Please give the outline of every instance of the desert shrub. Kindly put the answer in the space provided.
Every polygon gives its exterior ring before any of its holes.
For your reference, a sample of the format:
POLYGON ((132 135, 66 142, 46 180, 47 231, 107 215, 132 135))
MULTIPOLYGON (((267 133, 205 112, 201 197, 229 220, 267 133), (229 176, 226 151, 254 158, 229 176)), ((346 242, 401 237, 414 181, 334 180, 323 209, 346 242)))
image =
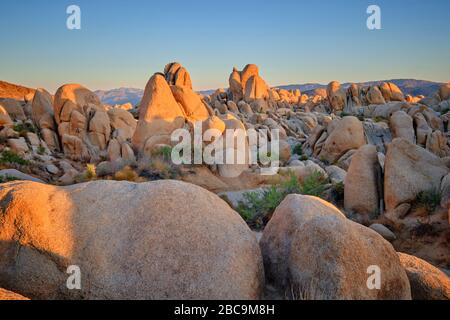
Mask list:
POLYGON ((169 146, 165 146, 163 147, 162 147, 153 151, 152 156, 155 157, 160 157, 165 161, 169 161, 171 160, 172 148, 169 146))
POLYGON ((327 182, 323 174, 317 171, 313 172, 310 176, 306 177, 303 183, 300 188, 300 193, 304 195, 316 196, 317 197, 322 197, 327 187, 327 182))
POLYGON ((441 192, 436 189, 431 189, 429 190, 420 192, 417 197, 415 202, 416 206, 421 207, 426 209, 428 213, 432 213, 440 206, 441 198, 441 192))
POLYGON ((301 144, 298 144, 293 148, 292 153, 298 155, 298 156, 302 156, 303 155, 303 151, 302 146, 301 144))
POLYGON ((256 229, 262 228, 270 219, 275 210, 288 195, 293 194, 302 194, 307 195, 322 196, 326 188, 326 181, 320 172, 314 172, 311 176, 307 177, 301 185, 296 176, 291 174, 289 179, 287 181, 271 187, 261 193, 255 192, 249 192, 244 194, 244 200, 239 203, 237 210, 245 221, 252 227, 256 229))
POLYGON ((1 177, 0 175, 0 183, 4 183, 14 181, 19 180, 19 179, 13 176, 6 175, 2 175, 1 177))
POLYGON ((86 170, 84 174, 87 181, 93 180, 97 178, 96 168, 95 164, 87 164, 86 166, 86 170))
POLYGON ((161 157, 153 158, 143 165, 140 166, 140 171, 139 176, 153 181, 154 180, 176 179, 180 176, 179 168, 171 163, 170 161, 165 160, 161 157))
POLYGON ((37 149, 37 153, 40 155, 44 155, 46 151, 46 150, 43 146, 39 146, 37 149))
POLYGON ((126 166, 121 170, 115 173, 114 176, 114 180, 119 181, 127 181, 134 182, 138 181, 139 176, 134 169, 129 166, 126 166))
POLYGON ((300 158, 301 161, 306 161, 310 158, 306 155, 302 155, 300 158))
POLYGON ((36 131, 35 127, 31 124, 27 122, 23 123, 15 123, 13 127, 14 131, 18 132, 21 137, 25 137, 28 132, 36 133, 36 131))
POLYGON ((17 154, 12 151, 10 151, 6 150, 2 152, 0 158, 0 164, 15 164, 25 166, 30 164, 28 160, 23 159, 20 155, 17 154))

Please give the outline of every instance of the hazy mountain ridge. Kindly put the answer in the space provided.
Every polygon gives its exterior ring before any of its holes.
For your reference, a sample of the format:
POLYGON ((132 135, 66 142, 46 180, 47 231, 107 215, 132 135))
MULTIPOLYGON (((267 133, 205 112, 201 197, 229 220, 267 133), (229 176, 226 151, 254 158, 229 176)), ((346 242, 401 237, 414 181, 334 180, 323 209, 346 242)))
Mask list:
MULTIPOLYGON (((379 84, 383 82, 391 82, 397 85, 405 94, 409 94, 414 96, 421 95, 428 96, 437 91, 441 83, 423 80, 407 79, 395 79, 391 80, 385 80, 373 81, 358 83, 365 86, 379 84)), ((120 89, 106 90, 101 90, 94 92, 99 96, 103 103, 110 104, 121 104, 129 102, 134 105, 139 103, 143 95, 143 89, 127 88, 118 88, 120 89)), ((309 93, 318 88, 326 88, 327 85, 315 83, 308 83, 304 84, 298 84, 277 86, 277 88, 291 90, 300 89, 302 93, 309 93)), ((197 92, 204 95, 211 95, 215 90, 205 90, 197 92)), ((344 83, 342 87, 348 87, 351 83, 344 83)))
MULTIPOLYGON (((385 80, 373 81, 358 83, 363 86, 380 84, 382 82, 391 82, 397 85, 405 94, 409 94, 413 96, 423 95, 428 96, 437 91, 441 83, 431 81, 410 79, 395 79, 391 80, 385 80)), ((99 90, 95 91, 103 103, 112 105, 130 103, 134 105, 138 104, 142 98, 144 91, 143 89, 133 88, 123 88, 107 90, 99 90)), ((35 90, 18 85, 9 83, 4 81, 0 81, 0 98, 9 98, 22 99, 27 94, 35 90)), ((281 85, 276 87, 282 89, 291 90, 300 89, 302 93, 310 93, 314 90, 320 88, 326 88, 327 85, 316 83, 308 83, 304 84, 281 85)), ((211 94, 216 90, 205 90, 197 92, 200 94, 207 95, 211 94)), ((345 82, 342 86, 345 88, 351 84, 345 82)))
MULTIPOLYGON (((383 82, 391 82, 397 85, 401 89, 404 94, 408 94, 414 96, 422 95, 427 96, 432 94, 437 91, 442 83, 434 82, 425 80, 407 79, 393 79, 389 80, 382 80, 357 83, 363 86, 368 86, 377 85, 383 82)), ((278 88, 290 90, 300 89, 302 93, 308 93, 316 89, 321 88, 326 88, 327 85, 315 83, 310 83, 306 84, 298 84, 294 85, 278 86, 278 88)), ((345 83, 341 85, 345 88, 349 87, 351 83, 345 83)))
POLYGON ((99 90, 95 92, 99 97, 103 103, 112 105, 130 103, 134 105, 138 104, 142 98, 144 91, 143 89, 129 88, 117 88, 119 89, 105 90, 99 90))

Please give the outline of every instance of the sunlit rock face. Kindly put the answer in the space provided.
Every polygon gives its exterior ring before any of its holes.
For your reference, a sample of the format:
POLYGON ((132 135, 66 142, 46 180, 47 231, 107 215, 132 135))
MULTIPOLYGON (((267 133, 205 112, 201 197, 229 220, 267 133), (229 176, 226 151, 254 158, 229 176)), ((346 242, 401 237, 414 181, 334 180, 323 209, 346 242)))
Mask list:
POLYGON ((98 97, 90 90, 78 84, 71 84, 63 86, 56 91, 54 102, 54 109, 55 119, 58 126, 58 132, 61 140, 64 153, 73 160, 94 161, 99 158, 102 151, 106 150, 110 138, 111 130, 109 118, 98 97))
POLYGON ((190 75, 186 69, 179 63, 175 62, 166 65, 164 71, 165 78, 169 85, 172 85, 186 87, 192 90, 192 81, 190 75))
POLYGON ((349 220, 333 205, 315 197, 296 195, 290 195, 279 206, 265 229, 260 243, 262 251, 267 281, 293 298, 305 297, 303 299, 320 300, 324 299, 339 300, 351 299, 362 300, 411 299, 411 293, 408 279, 396 253, 390 244, 374 231, 349 220), (369 290, 367 283, 367 270, 370 265, 378 265, 383 271, 381 290, 369 290))
POLYGON ((58 187, 29 182, 10 183, 0 189, 0 200, 9 207, 2 217, 0 233, 0 287, 6 287, 34 299, 245 299, 260 299, 264 283, 264 275, 260 250, 254 235, 236 212, 217 196, 199 187, 181 182, 165 181, 139 184, 109 181, 99 181, 67 187, 58 187), (81 273, 81 290, 70 290, 67 286, 67 268, 73 265, 78 266, 81 273))

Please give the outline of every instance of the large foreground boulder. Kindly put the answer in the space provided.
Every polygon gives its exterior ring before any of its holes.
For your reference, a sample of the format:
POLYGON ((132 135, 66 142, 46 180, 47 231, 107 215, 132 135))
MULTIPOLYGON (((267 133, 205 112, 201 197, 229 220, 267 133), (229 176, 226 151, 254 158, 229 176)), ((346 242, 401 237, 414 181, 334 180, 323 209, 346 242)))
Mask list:
POLYGON ((387 211, 392 211, 400 205, 414 201, 419 193, 435 190, 439 190, 442 178, 448 174, 449 170, 440 158, 424 149, 404 139, 394 139, 392 143, 389 145, 385 160, 384 193, 385 202, 387 211))
POLYGON ((260 243, 262 250, 266 275, 269 282, 282 291, 294 294, 292 298, 305 297, 312 299, 411 299, 409 281, 396 253, 392 246, 378 234, 374 231, 349 220, 334 206, 320 199, 308 196, 292 195, 287 197, 276 210, 271 220, 265 229, 260 243), (370 276, 369 272, 375 265, 381 272, 381 285, 379 290, 371 290, 367 284, 370 276))
POLYGON ((411 284, 412 296, 414 300, 450 300, 450 279, 446 274, 422 259, 402 253, 398 253, 401 262, 406 271, 411 284))
POLYGON ((0 189, 0 286, 34 299, 223 299, 259 299, 263 286, 263 271, 261 255, 255 236, 236 212, 217 196, 199 187, 181 182, 166 181, 138 184, 123 182, 100 181, 67 187, 58 187, 28 182, 3 184, 0 189), (81 290, 67 290, 68 266, 79 266, 81 273, 81 290))

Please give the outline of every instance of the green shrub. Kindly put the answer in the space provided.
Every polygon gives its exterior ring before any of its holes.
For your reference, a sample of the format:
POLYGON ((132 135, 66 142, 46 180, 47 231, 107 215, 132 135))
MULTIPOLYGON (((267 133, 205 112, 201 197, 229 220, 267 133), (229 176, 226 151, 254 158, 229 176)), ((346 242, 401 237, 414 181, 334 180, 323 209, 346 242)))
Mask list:
POLYGON ((40 155, 44 155, 46 151, 46 150, 43 146, 39 146, 37 149, 37 153, 40 155))
POLYGON ((435 189, 432 189, 427 191, 423 191, 419 193, 416 199, 416 205, 420 207, 424 208, 429 212, 427 213, 432 213, 440 206, 441 200, 441 192, 435 189))
POLYGON ((280 184, 271 187, 261 193, 255 192, 249 192, 244 194, 244 200, 239 203, 237 210, 245 221, 252 227, 258 229, 263 227, 270 219, 275 210, 288 195, 293 194, 300 194, 318 196, 318 197, 322 196, 326 188, 326 181, 320 172, 314 172, 312 175, 306 178, 303 184, 300 184, 296 176, 291 174, 290 179, 280 184))
POLYGON ((171 160, 172 148, 169 146, 164 146, 154 151, 152 154, 155 157, 160 157, 165 161, 169 161, 171 160))
POLYGON ((89 180, 93 180, 97 178, 96 168, 95 164, 87 164, 86 166, 85 179, 89 181, 89 180))
POLYGON ((317 197, 322 197, 324 192, 325 192, 327 183, 325 178, 322 173, 316 171, 305 179, 300 189, 300 193, 304 195, 316 196, 317 197))
POLYGON ((126 166, 121 170, 115 173, 114 176, 114 180, 119 181, 125 181, 136 182, 139 180, 139 176, 134 169, 129 166, 126 166))
POLYGON ((18 123, 13 126, 14 131, 18 132, 21 137, 25 137, 28 132, 36 133, 36 131, 35 127, 31 124, 27 122, 23 123, 18 123))
POLYGON ((302 155, 300 158, 301 161, 306 161, 310 158, 306 155, 302 155))
POLYGON ((297 144, 293 149, 292 153, 298 155, 298 156, 302 156, 303 155, 303 151, 302 146, 301 144, 297 144))
POLYGON ((19 155, 11 151, 3 151, 0 157, 0 164, 15 164, 22 165, 24 166, 29 165, 29 161, 24 159, 19 155))

